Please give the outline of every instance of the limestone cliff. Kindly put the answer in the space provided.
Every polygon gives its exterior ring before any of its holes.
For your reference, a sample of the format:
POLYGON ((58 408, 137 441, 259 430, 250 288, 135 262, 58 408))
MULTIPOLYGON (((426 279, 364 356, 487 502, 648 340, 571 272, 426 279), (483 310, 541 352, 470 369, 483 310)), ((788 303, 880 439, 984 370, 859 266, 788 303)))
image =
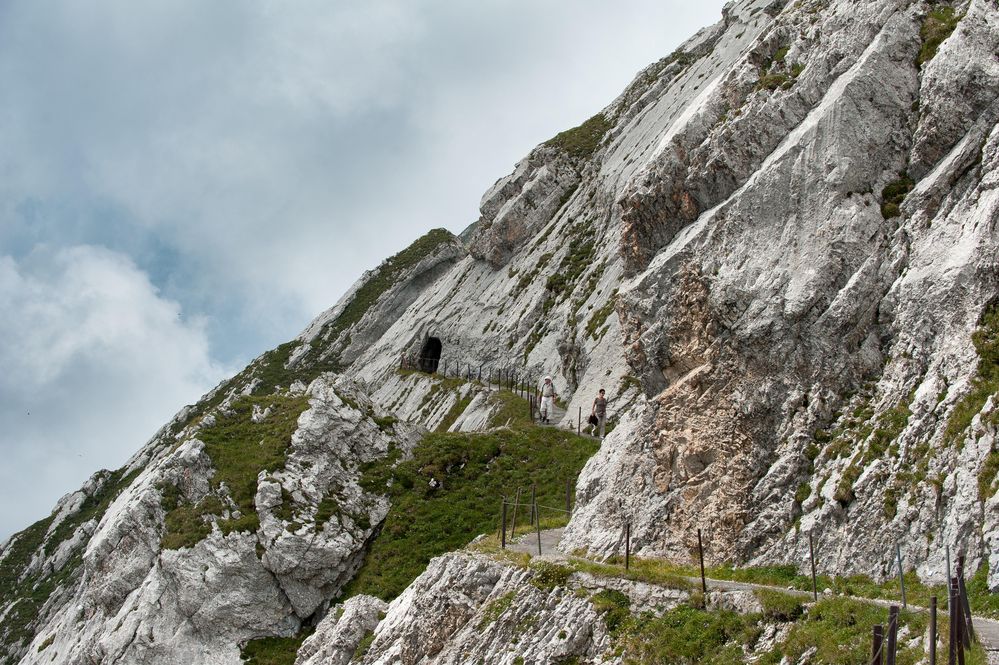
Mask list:
MULTIPOLYGON (((387 497, 358 483, 365 463, 406 458, 427 429, 482 430, 497 408, 480 382, 444 382, 398 369, 404 358, 432 354, 467 377, 510 369, 533 378, 550 373, 568 404, 562 426, 573 426, 600 386, 608 389, 614 429, 583 471, 562 549, 617 554, 626 521, 639 554, 686 559, 701 527, 712 561, 804 563, 810 533, 819 541, 819 568, 831 573, 890 574, 896 540, 907 565, 926 579, 941 578, 945 548, 966 551, 973 568, 990 563, 990 587, 999 588, 999 416, 999 189, 999 12, 994 1, 828 0, 743 0, 726 5, 722 20, 641 72, 617 99, 591 119, 538 147, 484 195, 479 220, 460 238, 438 229, 367 274, 296 339, 266 354, 169 423, 120 471, 100 474, 0 550, 0 651, 6 663, 236 663, 246 640, 319 626, 300 652, 300 662, 348 662, 366 633, 374 636, 364 662, 461 662, 464 653, 487 659, 504 622, 484 632, 464 626, 507 590, 527 589, 523 575, 463 554, 437 561, 392 605, 360 595, 328 614, 390 508, 387 497), (435 594, 444 579, 467 582, 454 603, 435 594), (260 441, 247 460, 226 442, 260 441)), ((522 652, 538 658, 596 658, 608 645, 587 604, 533 587, 532 603, 580 632, 563 638, 532 631, 522 652)))

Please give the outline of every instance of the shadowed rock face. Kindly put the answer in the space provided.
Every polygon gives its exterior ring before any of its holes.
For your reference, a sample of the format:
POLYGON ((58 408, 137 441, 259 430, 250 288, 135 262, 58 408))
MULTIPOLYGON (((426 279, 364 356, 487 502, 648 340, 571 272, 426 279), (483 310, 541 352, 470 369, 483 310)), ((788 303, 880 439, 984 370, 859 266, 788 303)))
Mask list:
MULTIPOLYGON (((702 528, 709 560, 800 564, 807 560, 809 532, 818 537, 820 569, 835 573, 889 574, 896 539, 907 564, 929 580, 941 578, 945 545, 967 552, 972 569, 991 557, 991 585, 999 587, 999 495, 983 469, 997 450, 995 394, 968 403, 980 360, 971 336, 999 300, 998 233, 999 17, 993 2, 969 0, 955 4, 956 27, 930 59, 917 64, 930 5, 891 0, 782 2, 746 0, 728 5, 722 20, 647 68, 595 118, 535 149, 483 197, 480 219, 463 240, 439 229, 367 274, 295 340, 263 356, 165 427, 119 472, 102 474, 60 502, 52 517, 14 538, 0 552, 7 587, 0 587, 0 639, 7 662, 238 663, 238 644, 254 637, 290 634, 319 619, 357 568, 389 505, 357 483, 362 464, 413 449, 424 427, 483 428, 492 408, 477 387, 439 391, 427 376, 396 371, 403 355, 418 355, 431 336, 441 341, 441 363, 488 372, 511 367, 535 379, 549 373, 568 402, 563 427, 589 408, 598 388, 607 388, 615 428, 583 472, 562 547, 604 555, 620 553, 622 524, 631 522, 633 552, 686 559, 702 528), (246 399, 255 400, 248 432, 282 417, 282 405, 299 404, 282 457, 231 488, 210 432, 244 412, 246 399), (206 530, 182 547, 163 549, 163 539, 189 514, 206 530), (48 595, 34 606, 21 600, 40 583, 48 595), (957 411, 966 419, 947 433, 957 411)), ((390 607, 369 598, 346 603, 340 620, 326 616, 300 656, 302 662, 340 662, 375 630, 365 662, 459 662, 468 655, 496 656, 498 647, 469 625, 500 589, 534 589, 502 566, 464 555, 439 559, 390 607)), ((561 652, 550 635, 528 631, 523 652, 539 658, 598 658, 608 643, 587 604, 530 590, 532 606, 579 627, 561 652)), ((496 640, 518 624, 498 622, 496 640)))

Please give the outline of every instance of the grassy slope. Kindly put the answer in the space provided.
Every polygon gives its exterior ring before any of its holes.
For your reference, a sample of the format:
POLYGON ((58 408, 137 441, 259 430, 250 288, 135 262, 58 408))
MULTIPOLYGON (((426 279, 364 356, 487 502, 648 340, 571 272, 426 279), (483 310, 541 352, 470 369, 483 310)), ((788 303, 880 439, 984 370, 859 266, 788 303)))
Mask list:
POLYGON ((598 444, 592 440, 552 428, 537 427, 526 421, 527 403, 507 393, 501 393, 504 405, 493 421, 511 422, 511 426, 486 433, 469 434, 436 432, 428 434, 415 450, 413 459, 394 466, 382 460, 367 468, 362 482, 368 489, 387 491, 392 501, 392 507, 357 576, 345 591, 345 596, 366 593, 388 600, 398 595, 426 566, 432 557, 461 548, 478 534, 497 532, 501 499, 504 495, 512 497, 518 487, 529 491, 531 484, 536 484, 538 505, 557 507, 564 505, 566 479, 574 481, 588 458, 596 451, 598 444))

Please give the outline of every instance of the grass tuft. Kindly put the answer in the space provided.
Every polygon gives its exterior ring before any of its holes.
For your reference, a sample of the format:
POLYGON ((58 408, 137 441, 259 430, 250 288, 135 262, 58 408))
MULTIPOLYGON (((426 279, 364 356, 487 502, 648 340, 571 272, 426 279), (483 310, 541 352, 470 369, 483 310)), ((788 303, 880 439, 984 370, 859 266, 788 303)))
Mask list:
POLYGON ((922 44, 916 62, 920 67, 934 58, 940 46, 952 33, 963 16, 957 14, 953 7, 941 6, 930 11, 924 20, 920 30, 922 44))
POLYGON ((311 634, 312 630, 307 630, 294 637, 268 637, 249 641, 241 648, 241 654, 245 665, 293 665, 296 659, 297 653, 305 639, 311 634))
POLYGON ((577 127, 561 132, 547 142, 546 144, 563 150, 572 157, 579 159, 589 159, 599 146, 603 138, 613 125, 613 122, 602 113, 598 113, 577 127))

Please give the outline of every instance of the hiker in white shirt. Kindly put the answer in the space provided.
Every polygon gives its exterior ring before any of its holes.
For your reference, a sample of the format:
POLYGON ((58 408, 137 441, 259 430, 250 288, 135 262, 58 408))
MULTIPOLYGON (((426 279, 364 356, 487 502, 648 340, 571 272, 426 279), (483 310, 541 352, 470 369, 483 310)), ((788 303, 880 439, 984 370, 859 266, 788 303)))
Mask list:
POLYGON ((554 414, 554 400, 558 395, 555 390, 550 376, 545 376, 544 381, 541 387, 541 405, 540 409, 541 421, 547 425, 549 422, 549 417, 554 414))

